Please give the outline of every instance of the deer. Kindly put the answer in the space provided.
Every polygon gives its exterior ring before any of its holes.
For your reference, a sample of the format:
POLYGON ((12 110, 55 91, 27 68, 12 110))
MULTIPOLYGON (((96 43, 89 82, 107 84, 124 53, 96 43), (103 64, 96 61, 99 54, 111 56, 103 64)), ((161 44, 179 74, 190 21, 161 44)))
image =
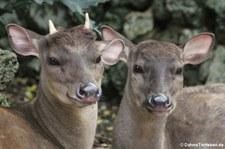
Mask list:
POLYGON ((177 106, 173 112, 168 118, 166 129, 171 142, 175 148, 193 147, 197 149, 212 149, 210 148, 220 149, 225 147, 225 124, 224 126, 225 120, 225 85, 221 83, 217 83, 213 84, 200 85, 193 87, 187 87, 180 90, 176 96, 177 100, 177 106))
POLYGON ((39 58, 41 66, 40 79, 38 87, 37 97, 31 102, 19 106, 7 108, 0 107, 0 148, 35 149, 46 148, 51 149, 55 148, 78 149, 91 149, 94 141, 97 123, 97 103, 102 93, 101 86, 101 79, 103 78, 104 64, 112 65, 119 61, 119 56, 123 49, 124 45, 122 40, 118 39, 103 41, 96 41, 96 33, 90 27, 90 21, 87 13, 85 24, 66 29, 64 28, 56 29, 52 21, 49 21, 49 27, 50 33, 46 35, 41 35, 15 24, 8 24, 7 29, 9 42, 13 50, 17 53, 24 56, 35 56, 39 58))
MULTIPOLYGON (((162 41, 150 40, 144 41, 136 45, 135 45, 125 37, 115 31, 111 28, 103 25, 102 30, 102 35, 104 40, 111 40, 115 38, 119 38, 123 40, 125 44, 125 47, 121 55, 120 59, 126 63, 128 68, 128 76, 123 97, 113 126, 113 138, 112 149, 175 149, 180 147, 173 146, 170 141, 169 131, 166 127, 168 117, 172 114, 177 104, 176 99, 177 101, 179 91, 183 88, 183 76, 182 74, 183 66, 187 64, 196 65, 201 63, 207 59, 212 47, 214 39, 214 35, 210 33, 202 33, 186 41, 182 46, 178 46, 172 43, 162 41)), ((178 105, 181 111, 183 106, 184 105, 178 105)), ((178 118, 175 123, 180 120, 178 118)))

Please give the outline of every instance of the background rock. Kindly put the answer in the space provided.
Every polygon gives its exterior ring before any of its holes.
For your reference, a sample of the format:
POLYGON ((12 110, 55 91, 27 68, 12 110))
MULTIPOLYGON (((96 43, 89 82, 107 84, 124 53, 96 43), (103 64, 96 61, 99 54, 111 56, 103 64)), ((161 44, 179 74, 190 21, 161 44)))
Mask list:
POLYGON ((148 10, 142 13, 138 12, 133 12, 129 13, 126 17, 126 23, 125 21, 123 29, 126 36, 128 38, 131 40, 132 40, 139 37, 139 36, 144 35, 148 33, 152 30, 154 26, 154 22, 151 9, 148 10))
POLYGON ((9 51, 0 49, 0 92, 0 105, 6 107, 10 106, 9 105, 8 101, 7 103, 8 95, 10 95, 2 91, 4 89, 11 83, 14 78, 15 74, 16 73, 19 66, 19 64, 17 60, 17 56, 13 53, 9 51))
POLYGON ((4 50, 0 49, 0 90, 2 90, 6 88, 9 83, 13 80, 15 73, 16 73, 19 66, 19 63, 18 63, 16 54, 13 53, 7 50, 4 50))

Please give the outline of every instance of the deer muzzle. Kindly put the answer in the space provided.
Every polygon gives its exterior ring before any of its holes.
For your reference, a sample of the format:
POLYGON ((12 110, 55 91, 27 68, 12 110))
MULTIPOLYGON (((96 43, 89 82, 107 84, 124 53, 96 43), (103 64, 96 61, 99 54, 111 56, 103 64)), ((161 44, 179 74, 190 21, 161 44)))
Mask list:
POLYGON ((102 93, 102 92, 101 88, 97 87, 96 85, 92 83, 89 83, 83 86, 80 86, 77 90, 76 94, 80 101, 81 102, 90 103, 98 101, 98 100, 100 97, 102 93))
POLYGON ((148 106, 147 106, 151 111, 159 113, 165 113, 169 110, 172 105, 172 103, 171 98, 170 98, 167 96, 161 93, 159 93, 159 94, 151 96, 151 97, 147 99, 147 102, 148 106))

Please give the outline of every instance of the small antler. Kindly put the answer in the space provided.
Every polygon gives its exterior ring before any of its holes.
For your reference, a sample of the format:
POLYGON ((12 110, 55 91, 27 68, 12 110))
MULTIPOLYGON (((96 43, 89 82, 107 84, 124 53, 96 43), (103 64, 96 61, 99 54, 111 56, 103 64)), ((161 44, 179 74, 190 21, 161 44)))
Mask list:
POLYGON ((84 28, 86 29, 90 29, 88 30, 92 29, 90 27, 90 21, 88 13, 86 13, 85 16, 85 23, 84 28))
POLYGON ((56 32, 57 32, 57 31, 52 21, 50 19, 49 21, 49 31, 50 33, 48 34, 52 34, 56 32))

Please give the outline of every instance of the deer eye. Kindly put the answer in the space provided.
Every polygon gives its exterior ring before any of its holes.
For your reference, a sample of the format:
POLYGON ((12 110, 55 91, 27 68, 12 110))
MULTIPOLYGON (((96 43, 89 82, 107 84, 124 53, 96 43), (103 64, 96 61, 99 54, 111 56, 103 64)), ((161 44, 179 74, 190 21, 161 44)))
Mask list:
POLYGON ((102 62, 101 61, 101 56, 100 56, 98 57, 97 57, 95 62, 98 63, 102 62))
POLYGON ((58 60, 54 58, 49 57, 47 61, 48 61, 48 64, 56 66, 60 65, 59 64, 58 60))
POLYGON ((142 67, 138 66, 139 65, 134 65, 133 70, 134 73, 143 73, 143 71, 142 67))
POLYGON ((175 72, 176 75, 181 75, 182 73, 182 68, 177 68, 175 72))

